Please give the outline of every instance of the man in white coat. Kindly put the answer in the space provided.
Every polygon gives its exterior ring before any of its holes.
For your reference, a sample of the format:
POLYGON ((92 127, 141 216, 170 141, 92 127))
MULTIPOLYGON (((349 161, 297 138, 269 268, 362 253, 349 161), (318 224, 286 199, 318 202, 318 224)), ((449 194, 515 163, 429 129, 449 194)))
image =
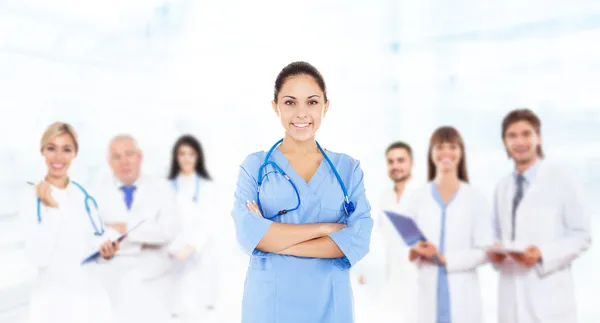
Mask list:
POLYGON ((571 265, 591 244, 589 216, 584 201, 584 195, 580 186, 572 180, 565 170, 551 165, 543 159, 543 152, 541 146, 541 121, 531 110, 523 109, 510 112, 505 118, 502 125, 502 138, 509 157, 513 159, 515 164, 515 171, 500 181, 496 188, 494 201, 496 238, 499 242, 499 247, 518 249, 524 251, 507 253, 489 251, 488 256, 499 271, 499 302, 498 307, 499 323, 573 323, 577 322, 575 293, 571 265))
MULTIPOLYGON (((382 305, 386 313, 381 315, 392 322, 405 323, 413 322, 415 313, 416 269, 410 262, 407 255, 409 250, 388 219, 382 211, 387 210, 393 211, 404 214, 407 208, 409 196, 417 186, 412 176, 413 158, 411 146, 404 142, 399 141, 391 144, 386 150, 386 156, 388 175, 394 186, 386 188, 380 198, 379 205, 380 210, 374 214, 375 225, 373 234, 380 237, 383 245, 385 284, 382 305)), ((360 278, 361 283, 367 283, 370 279, 363 274, 360 278)))
POLYGON ((168 299, 170 286, 170 261, 166 249, 179 233, 179 214, 176 204, 176 196, 168 181, 162 178, 153 178, 140 174, 142 153, 134 139, 128 135, 119 135, 111 140, 109 147, 108 162, 113 172, 113 176, 105 181, 96 184, 97 202, 101 206, 105 225, 123 233, 127 232, 143 220, 140 226, 131 231, 121 245, 121 250, 107 266, 107 286, 118 323, 148 322, 168 323, 171 316, 168 299))

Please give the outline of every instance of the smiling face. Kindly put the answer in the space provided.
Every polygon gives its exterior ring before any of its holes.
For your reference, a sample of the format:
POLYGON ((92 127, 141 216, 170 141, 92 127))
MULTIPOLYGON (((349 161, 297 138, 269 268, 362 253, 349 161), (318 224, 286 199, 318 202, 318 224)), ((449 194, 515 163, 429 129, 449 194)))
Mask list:
POLYGON ((273 109, 278 115, 287 135, 297 141, 305 141, 313 139, 328 109, 329 102, 325 98, 325 94, 313 77, 308 75, 301 74, 289 77, 285 80, 277 97, 277 100, 272 102, 273 109))
POLYGON ((520 120, 509 125, 506 130, 503 141, 506 149, 517 165, 526 165, 535 161, 538 156, 538 151, 541 144, 541 137, 537 132, 531 123, 525 120, 520 120))
POLYGON ((449 126, 445 126, 437 129, 432 136, 430 140, 428 163, 428 180, 434 180, 441 175, 456 174, 459 180, 469 183, 469 181, 466 163, 466 158, 465 145, 461 135, 455 128, 449 126))
POLYGON ((388 175, 395 183, 404 181, 410 178, 412 166, 412 161, 411 157, 409 153, 406 149, 402 148, 395 148, 389 150, 386 155, 388 170, 388 175))
POLYGON ((45 159, 48 170, 48 176, 57 179, 67 177, 68 170, 72 161, 77 155, 75 139, 68 133, 62 133, 62 134, 49 138, 42 148, 42 155, 45 159))
POLYGON ((462 157, 462 152, 459 143, 455 142, 441 142, 433 145, 430 157, 432 161, 435 166, 437 173, 443 173, 456 172, 462 157))
POLYGON ((114 139, 110 144, 108 160, 110 166, 113 171, 113 173, 119 180, 119 181, 125 185, 132 185, 138 178, 140 173, 142 157, 142 153, 133 139, 125 137, 114 139))

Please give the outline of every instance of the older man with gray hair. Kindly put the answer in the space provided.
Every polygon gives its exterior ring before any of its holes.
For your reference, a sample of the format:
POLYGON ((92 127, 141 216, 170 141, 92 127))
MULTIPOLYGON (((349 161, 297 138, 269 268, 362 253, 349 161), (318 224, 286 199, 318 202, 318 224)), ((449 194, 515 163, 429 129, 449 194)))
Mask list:
POLYGON ((179 212, 176 206, 176 196, 166 179, 149 177, 141 174, 141 166, 143 155, 134 138, 129 135, 118 135, 109 142, 108 163, 113 173, 111 177, 94 185, 97 202, 101 209, 105 225, 123 234, 133 228, 121 245, 121 249, 110 264, 106 264, 107 286, 118 323, 133 323, 137 322, 152 323, 167 323, 170 319, 170 311, 168 298, 170 289, 170 260, 166 249, 179 233, 179 212), (139 226, 133 229, 140 222, 139 226))

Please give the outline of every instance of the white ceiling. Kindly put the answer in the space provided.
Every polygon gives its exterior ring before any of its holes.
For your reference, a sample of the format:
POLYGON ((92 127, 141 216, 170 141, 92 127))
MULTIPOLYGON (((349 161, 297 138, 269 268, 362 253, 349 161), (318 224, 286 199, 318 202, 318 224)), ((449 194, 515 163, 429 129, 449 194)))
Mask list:
POLYGON ((172 18, 190 1, 182 0, 131 0, 127 1, 109 0, 88 0, 84 1, 70 0, 13 0, 0 3, 0 51, 21 55, 44 57, 51 59, 78 62, 127 63, 140 62, 140 56, 150 61, 166 53, 158 46, 153 46, 153 41, 176 27, 179 20, 172 18))

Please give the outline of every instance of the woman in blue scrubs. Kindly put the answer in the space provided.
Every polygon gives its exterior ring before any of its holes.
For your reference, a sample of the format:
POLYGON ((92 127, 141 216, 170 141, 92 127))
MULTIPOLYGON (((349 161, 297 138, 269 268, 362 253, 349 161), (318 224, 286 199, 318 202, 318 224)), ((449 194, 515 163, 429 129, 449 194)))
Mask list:
POLYGON ((279 118, 285 132, 284 138, 267 152, 262 151, 249 154, 241 165, 235 195, 235 204, 232 214, 235 224, 237 240, 245 252, 251 256, 245 282, 242 312, 242 323, 349 323, 353 322, 353 298, 349 270, 368 253, 373 222, 370 213, 371 208, 366 198, 361 167, 358 161, 347 155, 323 149, 314 139, 328 109, 329 103, 323 78, 317 69, 305 62, 295 62, 285 67, 277 77, 272 108, 279 118))

